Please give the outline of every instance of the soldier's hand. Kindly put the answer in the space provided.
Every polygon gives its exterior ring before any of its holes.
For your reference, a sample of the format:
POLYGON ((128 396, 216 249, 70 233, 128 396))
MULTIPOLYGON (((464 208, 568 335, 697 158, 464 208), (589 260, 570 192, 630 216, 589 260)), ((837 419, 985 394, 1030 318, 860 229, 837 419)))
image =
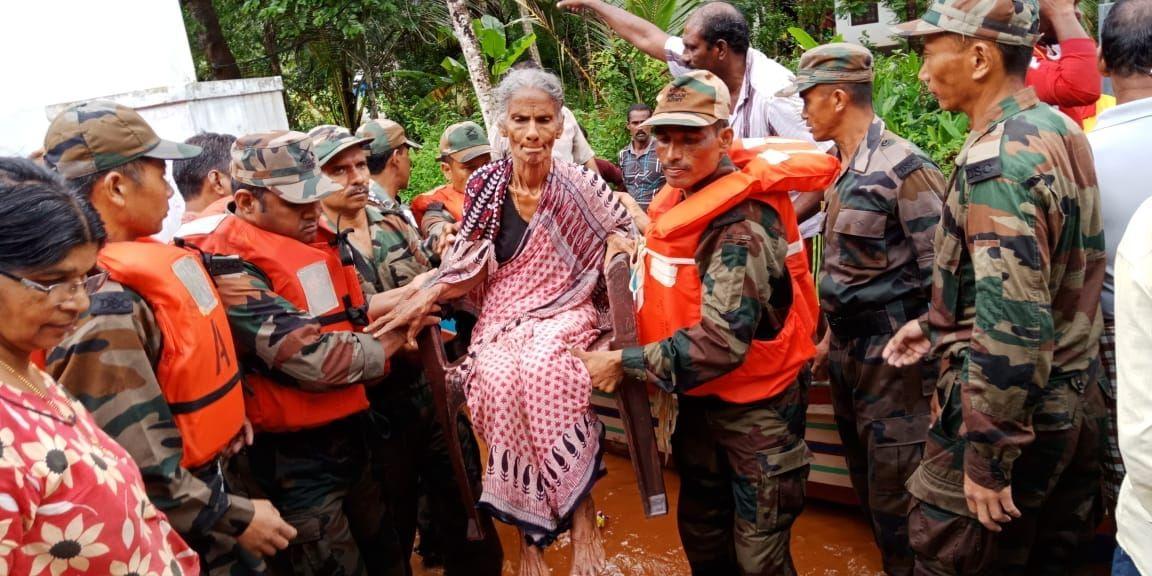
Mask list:
POLYGON ((245 417, 241 428, 228 446, 224 450, 222 454, 225 458, 233 456, 252 444, 254 440, 254 431, 250 421, 245 417))
POLYGON ((416 337, 425 328, 436 325, 442 320, 435 315, 422 316, 407 326, 407 331, 401 326, 393 330, 382 330, 374 335, 384 349, 386 356, 390 358, 402 350, 411 351, 417 350, 416 337))
POLYGON ((884 360, 894 367, 902 367, 911 365, 920 361, 931 350, 931 341, 921 328, 919 321, 914 320, 907 323, 889 340, 882 353, 884 360))
POLYGON ((252 502, 254 510, 253 518, 244 532, 237 537, 237 541, 243 548, 252 553, 261 556, 270 556, 275 555, 277 551, 285 549, 297 533, 295 528, 282 519, 279 512, 268 500, 254 498, 252 502))
POLYGON ((816 353, 813 362, 813 375, 812 377, 814 381, 827 381, 829 377, 828 372, 828 355, 830 343, 830 331, 826 331, 824 338, 816 345, 816 353))
POLYGON ((457 223, 447 223, 440 227, 437 238, 436 245, 434 249, 437 255, 443 260, 446 253, 452 246, 455 241, 459 226, 457 223))
MULTIPOLYGON (((407 341, 414 346, 416 337, 421 330, 428 325, 426 320, 440 310, 437 302, 440 292, 437 284, 432 287, 418 290, 401 302, 385 315, 373 321, 364 331, 372 334, 378 339, 382 338, 385 334, 407 326, 407 341)), ((435 318, 435 323, 440 320, 435 318)))
POLYGON ((573 348, 569 352, 582 361, 590 375, 593 388, 608 393, 612 393, 623 378, 622 359, 622 351, 596 351, 590 352, 573 348))
POLYGON ((1014 504, 1011 492, 1011 485, 999 490, 987 488, 971 480, 965 472, 964 481, 964 492, 969 511, 977 515, 979 521, 987 530, 998 533, 1002 531, 1000 524, 1009 523, 1012 519, 1021 517, 1021 513, 1014 504))

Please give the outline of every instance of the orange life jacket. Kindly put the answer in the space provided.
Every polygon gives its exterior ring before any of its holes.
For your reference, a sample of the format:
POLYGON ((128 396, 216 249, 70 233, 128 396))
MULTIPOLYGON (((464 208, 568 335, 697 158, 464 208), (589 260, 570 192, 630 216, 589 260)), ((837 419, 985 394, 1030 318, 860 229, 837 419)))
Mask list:
POLYGON ((240 372, 225 310, 198 254, 148 239, 132 242, 110 242, 98 254, 98 265, 109 272, 110 278, 139 294, 150 307, 162 336, 162 346, 156 377, 182 438, 183 446, 182 466, 188 468, 199 467, 213 460, 241 430, 245 414, 240 372))
POLYGON ((645 238, 642 286, 639 298, 638 327, 642 345, 670 338, 676 331, 699 323, 702 303, 701 274, 694 259, 702 235, 714 219, 749 199, 770 205, 780 217, 789 246, 786 261, 794 297, 781 331, 772 340, 753 340, 742 365, 732 372, 684 392, 691 396, 714 396, 733 403, 749 403, 778 395, 795 381, 800 371, 815 353, 813 336, 817 323, 817 298, 788 191, 822 191, 837 177, 840 162, 805 142, 774 138, 737 141, 729 155, 741 170, 720 179, 684 199, 682 190, 666 186, 654 197, 648 211, 652 221, 645 238))
MULTIPOLYGON (((232 215, 221 215, 198 220, 185 230, 191 235, 182 237, 184 241, 210 254, 235 255, 259 269, 270 280, 272 291, 300 309, 308 311, 321 322, 321 332, 327 333, 356 330, 349 316, 349 310, 364 305, 364 299, 352 267, 343 265, 336 249, 326 243, 308 245, 291 238, 266 231, 232 215)), ((280 432, 316 427, 367 410, 368 401, 362 384, 324 392, 307 392, 279 384, 268 376, 249 371, 246 377, 249 393, 245 395, 248 418, 256 429, 261 431, 280 432)))

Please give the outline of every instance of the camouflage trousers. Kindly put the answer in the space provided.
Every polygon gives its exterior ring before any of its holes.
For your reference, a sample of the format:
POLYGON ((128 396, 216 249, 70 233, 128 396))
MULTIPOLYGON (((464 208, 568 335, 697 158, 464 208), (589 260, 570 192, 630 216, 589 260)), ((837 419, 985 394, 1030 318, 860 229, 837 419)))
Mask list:
POLYGON ((805 484, 809 471, 810 454, 804 440, 807 393, 811 375, 806 369, 797 382, 776 397, 748 404, 733 404, 717 399, 680 395, 677 423, 672 438, 673 457, 681 479, 677 518, 681 541, 694 575, 795 575, 790 549, 790 528, 804 506, 805 484))
MULTIPOLYGON (((181 535, 189 545, 200 556, 201 572, 207 576, 252 576, 265 574, 266 568, 263 560, 240 546, 235 536, 209 529, 194 535, 181 535)), ((228 479, 233 476, 225 470, 231 470, 233 464, 237 464, 239 460, 233 459, 226 464, 220 460, 215 461, 200 468, 191 470, 192 474, 211 487, 214 494, 223 494, 234 493, 228 479)), ((212 501, 208 507, 225 506, 227 501, 218 502, 212 501)))
POLYGON ((909 516, 910 541, 916 556, 916 575, 988 574, 1023 574, 1039 576, 1074 573, 1083 560, 1079 553, 1080 545, 1091 538, 1100 517, 1099 493, 1100 459, 1104 445, 1102 427, 1105 412, 1099 386, 1084 374, 1050 381, 1032 418, 1035 438, 1014 462, 1011 481, 1013 501, 1023 516, 1005 524, 999 534, 986 530, 968 510, 963 492, 964 439, 959 368, 946 371, 940 378, 941 413, 930 429, 923 462, 907 485, 917 500, 909 516))
POLYGON ((890 367, 880 355, 891 335, 885 334, 843 340, 832 335, 829 352, 829 372, 834 413, 853 487, 872 526, 873 536, 881 553, 885 573, 894 576, 912 575, 914 560, 908 541, 907 516, 913 500, 904 483, 920 463, 931 417, 930 402, 938 371, 934 361, 903 368, 890 367))
MULTIPOLYGON (((467 540, 467 518, 465 504, 461 502, 443 428, 436 416, 429 384, 418 372, 406 374, 394 367, 393 376, 369 391, 377 433, 373 441, 374 460, 377 477, 382 478, 386 497, 391 509, 404 563, 408 567, 416 533, 421 490, 426 494, 427 511, 435 529, 446 575, 500 575, 503 567, 503 551, 493 522, 486 513, 481 516, 485 539, 475 542, 467 540)), ((476 494, 480 493, 481 465, 479 451, 471 426, 466 419, 461 418, 455 431, 461 440, 466 466, 476 494)))
POLYGON ((1116 388, 1117 377, 1115 352, 1115 322, 1106 316, 1100 342, 1100 355, 1102 371, 1100 382, 1103 392, 1103 397, 1107 411, 1106 430, 1107 449, 1102 456, 1102 478, 1101 485, 1106 516, 1114 517, 1118 494, 1125 475, 1125 469, 1118 443, 1116 388))
POLYGON ((253 445, 246 450, 246 467, 238 474, 252 498, 268 498, 298 533, 287 548, 268 560, 269 574, 276 576, 401 576, 407 573, 399 552, 399 544, 380 483, 372 477, 369 448, 371 421, 366 411, 313 429, 284 433, 258 433, 253 445))

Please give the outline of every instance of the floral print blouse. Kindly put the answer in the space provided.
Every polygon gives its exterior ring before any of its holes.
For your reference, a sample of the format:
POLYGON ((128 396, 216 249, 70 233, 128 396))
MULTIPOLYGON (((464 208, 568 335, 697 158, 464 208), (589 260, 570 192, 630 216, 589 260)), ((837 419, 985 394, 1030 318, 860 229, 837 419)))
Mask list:
POLYGON ((83 574, 128 576, 199 575, 198 557, 170 527, 166 517, 154 508, 146 494, 139 469, 127 452, 106 435, 79 403, 68 397, 52 379, 44 374, 47 391, 65 414, 60 415, 49 403, 29 391, 0 382, 0 575, 54 576, 83 574))

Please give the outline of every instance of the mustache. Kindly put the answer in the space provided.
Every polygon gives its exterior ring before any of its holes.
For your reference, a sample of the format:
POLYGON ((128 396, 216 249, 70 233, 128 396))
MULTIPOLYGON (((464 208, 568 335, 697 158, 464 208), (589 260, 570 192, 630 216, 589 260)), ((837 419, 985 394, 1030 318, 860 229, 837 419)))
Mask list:
POLYGON ((345 194, 368 194, 369 188, 367 185, 354 185, 345 190, 345 194))

